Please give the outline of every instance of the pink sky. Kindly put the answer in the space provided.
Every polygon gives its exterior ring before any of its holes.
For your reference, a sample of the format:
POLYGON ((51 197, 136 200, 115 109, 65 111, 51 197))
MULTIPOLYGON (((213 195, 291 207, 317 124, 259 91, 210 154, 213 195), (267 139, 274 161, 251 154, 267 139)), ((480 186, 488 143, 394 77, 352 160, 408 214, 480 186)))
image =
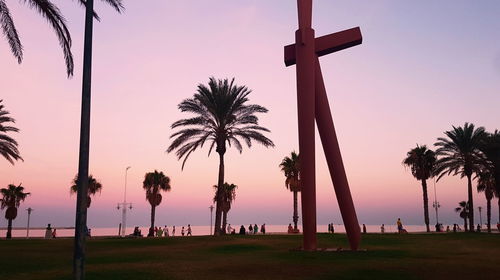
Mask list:
MULTIPOLYGON (((273 132, 268 136, 277 144, 273 150, 256 145, 240 154, 231 149, 226 156, 226 181, 238 184, 237 197, 229 216, 232 224, 251 223, 283 224, 291 222, 292 194, 284 188, 284 178, 278 167, 281 159, 298 146, 294 67, 285 68, 283 61, 283 46, 293 42, 296 25, 296 8, 293 1, 178 1, 150 0, 146 6, 140 1, 126 1, 126 12, 119 16, 99 2, 96 7, 103 20, 95 25, 91 150, 91 171, 104 185, 102 194, 94 199, 89 214, 89 225, 94 226, 116 226, 120 221, 120 212, 113 207, 122 200, 125 168, 129 165, 128 200, 135 204, 128 224, 146 225, 149 218, 149 206, 144 197, 142 182, 145 172, 157 169, 166 173, 172 180, 172 191, 166 195, 157 212, 158 224, 208 224, 213 185, 216 181, 218 162, 215 156, 208 158, 206 149, 191 156, 183 172, 174 155, 165 153, 169 141, 171 123, 184 116, 175 106, 184 99, 192 96, 198 83, 206 83, 209 76, 236 78, 236 82, 252 89, 251 102, 266 106, 270 112, 261 116, 261 124, 273 132)), ((401 164, 406 152, 417 143, 431 145, 444 131, 468 121, 492 130, 499 127, 500 38, 495 36, 500 28, 496 12, 500 7, 497 1, 485 1, 478 5, 465 1, 406 1, 316 1, 314 13, 314 26, 318 36, 360 25, 364 38, 363 45, 321 58, 323 73, 360 223, 368 224, 393 223, 399 215, 407 224, 423 224, 421 186, 401 164)), ((66 17, 74 39, 75 77, 68 80, 65 75, 64 61, 55 36, 42 18, 16 1, 9 3, 25 48, 25 58, 22 66, 16 63, 5 40, 0 41, 0 72, 1 96, 6 107, 16 119, 21 132, 16 135, 24 161, 12 166, 5 160, 0 161, 0 186, 22 183, 32 194, 22 206, 35 208, 33 223, 39 225, 50 223, 60 226, 74 225, 75 196, 69 196, 69 185, 77 170, 82 65, 83 11, 75 2, 56 0, 66 17)), ((319 140, 317 150, 318 223, 341 222, 336 201, 319 140)), ((437 184, 442 221, 446 223, 461 222, 453 211, 458 201, 466 200, 466 181, 446 176, 437 184)), ((475 194, 475 205, 485 207, 484 196, 475 194)), ((27 214, 22 210, 14 225, 23 225, 27 214)), ((494 200, 492 221, 497 222, 498 212, 494 200)))

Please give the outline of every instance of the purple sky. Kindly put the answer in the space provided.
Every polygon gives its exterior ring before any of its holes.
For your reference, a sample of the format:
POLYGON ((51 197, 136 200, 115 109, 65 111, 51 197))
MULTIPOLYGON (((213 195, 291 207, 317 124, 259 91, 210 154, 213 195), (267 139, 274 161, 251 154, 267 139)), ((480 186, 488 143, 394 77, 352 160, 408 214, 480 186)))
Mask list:
MULTIPOLYGON (((102 194, 94 199, 89 214, 89 225, 94 226, 116 226, 120 221, 120 212, 113 207, 122 200, 125 167, 129 165, 128 200, 135 204, 128 224, 146 225, 149 219, 149 209, 141 185, 144 173, 156 169, 164 171, 172 179, 172 192, 166 194, 157 212, 158 224, 208 224, 213 185, 217 178, 217 157, 207 158, 207 150, 193 154, 183 172, 174 155, 163 153, 169 144, 170 124, 183 116, 175 105, 193 94, 198 83, 206 83, 209 76, 236 78, 236 82, 252 88, 251 101, 267 107, 271 112, 261 116, 261 124, 271 129, 270 138, 277 144, 273 150, 256 145, 240 154, 231 149, 226 158, 226 181, 238 184, 237 197, 229 216, 231 223, 256 223, 283 224, 291 221, 292 194, 286 190, 278 165, 283 157, 298 148, 294 67, 285 68, 283 61, 283 46, 293 42, 297 22, 295 1, 186 1, 149 0, 145 1, 126 1, 126 12, 120 16, 97 0, 96 7, 103 21, 95 24, 91 152, 91 172, 105 185, 102 194)), ((492 130, 500 128, 498 115, 500 71, 499 1, 324 1, 317 0, 314 7, 313 24, 318 36, 357 26, 361 27, 364 44, 321 58, 323 73, 360 223, 368 224, 391 223, 399 216, 408 224, 423 224, 421 186, 401 164, 406 152, 417 143, 431 145, 444 131, 468 121, 492 130)), ((1 96, 6 107, 17 120, 21 133, 16 135, 24 161, 12 166, 0 160, 0 186, 21 182, 32 194, 23 205, 15 225, 24 226, 27 206, 34 207, 33 222, 36 226, 51 223, 57 226, 74 225, 75 196, 69 196, 69 185, 77 169, 81 84, 83 21, 84 11, 73 1, 57 0, 58 4, 68 20, 74 41, 75 77, 66 79, 63 57, 55 36, 43 19, 17 1, 8 1, 25 48, 25 59, 21 66, 15 62, 4 39, 0 43, 0 72, 1 96)), ((318 223, 342 223, 319 141, 317 143, 318 223)), ((437 184, 442 220, 446 223, 461 223, 453 210, 459 201, 466 199, 466 181, 446 176, 437 184)), ((484 195, 476 194, 475 206, 485 206, 484 195)), ((498 209, 494 200, 492 221, 498 221, 498 209)), ((0 220, 0 227, 7 223, 0 220)))

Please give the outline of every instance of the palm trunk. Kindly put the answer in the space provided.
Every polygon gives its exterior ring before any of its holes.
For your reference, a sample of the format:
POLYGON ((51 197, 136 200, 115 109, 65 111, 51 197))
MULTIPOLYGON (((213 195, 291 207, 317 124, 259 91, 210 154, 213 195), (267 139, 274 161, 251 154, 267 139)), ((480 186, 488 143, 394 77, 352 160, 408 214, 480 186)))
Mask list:
POLYGON ((489 199, 487 199, 487 229, 488 233, 491 233, 491 198, 489 199))
POLYGON ((88 184, 89 150, 90 128, 91 85, 92 48, 93 14, 94 0, 86 0, 85 27, 83 63, 82 96, 81 119, 80 136, 79 159, 79 163, 77 185, 77 198, 75 228, 74 250, 73 265, 73 275, 75 280, 83 280, 85 277, 85 243, 87 227, 86 225, 87 217, 87 205, 86 201, 88 184))
POLYGON ((474 232, 474 208, 473 201, 472 182, 471 175, 467 175, 468 185, 468 194, 469 210, 468 208, 469 214, 469 223, 470 227, 469 230, 470 232, 474 232))
POLYGON ((12 235, 12 219, 8 219, 8 225, 6 237, 7 239, 11 239, 12 235))
POLYGON ((429 221, 429 214, 428 201, 427 184, 425 179, 422 179, 423 200, 424 206, 424 220, 426 227, 426 231, 429 232, 430 232, 429 221))
POLYGON ((216 200, 216 213, 215 222, 214 235, 220 235, 221 233, 221 219, 222 209, 221 192, 223 187, 224 179, 224 153, 223 151, 219 151, 219 160, 220 158, 219 168, 218 185, 216 195, 217 199, 216 200))
POLYGON ((464 231, 468 231, 467 220, 467 218, 464 218, 464 231))
POLYGON ((227 221, 227 213, 228 213, 227 211, 223 211, 222 216, 222 233, 224 234, 226 233, 227 221))
POLYGON ((293 193, 293 214, 294 230, 297 231, 298 229, 297 225, 298 219, 298 193, 299 192, 295 191, 293 193))
MULTIPOLYGON (((156 206, 153 206, 152 204, 151 209, 151 216, 150 218, 151 222, 150 220, 151 224, 150 229, 154 229, 155 216, 155 212, 156 206)), ((150 231, 151 233, 151 230, 150 231)))

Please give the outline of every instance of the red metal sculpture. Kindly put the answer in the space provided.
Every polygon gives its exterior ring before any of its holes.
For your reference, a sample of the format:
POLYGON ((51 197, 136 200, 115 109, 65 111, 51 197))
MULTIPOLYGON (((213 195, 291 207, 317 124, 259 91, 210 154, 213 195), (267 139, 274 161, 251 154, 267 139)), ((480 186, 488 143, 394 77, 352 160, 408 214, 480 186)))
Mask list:
POLYGON ((357 250, 359 246, 361 235, 359 226, 344 167, 327 97, 318 57, 354 46, 362 43, 362 37, 359 27, 316 38, 311 27, 312 15, 312 0, 298 0, 298 13, 299 29, 295 32, 296 44, 285 46, 285 66, 296 64, 298 115, 299 139, 299 146, 301 165, 303 233, 303 250, 316 250, 316 205, 315 182, 315 134, 314 125, 316 120, 325 155, 349 241, 352 250, 357 250))

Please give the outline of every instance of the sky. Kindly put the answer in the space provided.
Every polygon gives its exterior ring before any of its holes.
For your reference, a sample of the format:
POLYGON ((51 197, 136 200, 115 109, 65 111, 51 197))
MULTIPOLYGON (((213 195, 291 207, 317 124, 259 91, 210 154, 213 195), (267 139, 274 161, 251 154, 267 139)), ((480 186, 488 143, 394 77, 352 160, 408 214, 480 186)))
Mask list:
MULTIPOLYGON (((278 166, 284 156, 298 149, 295 77, 295 67, 284 67, 283 46, 292 43, 297 25, 296 1, 243 0, 239 1, 150 0, 146 1, 125 1, 126 9, 121 16, 100 1, 96 1, 96 9, 103 20, 94 25, 94 40, 90 171, 103 185, 102 193, 94 198, 87 218, 90 227, 115 227, 122 220, 115 204, 123 200, 126 166, 132 166, 128 172, 127 199, 134 207, 128 217, 128 225, 148 225, 150 209, 142 185, 144 174, 157 169, 170 177, 172 188, 156 211, 157 224, 209 225, 214 185, 217 181, 218 158, 215 154, 207 158, 208 148, 192 154, 183 171, 175 155, 166 153, 173 121, 189 116, 178 111, 177 104, 194 94, 198 83, 207 83, 209 77, 234 78, 238 85, 245 85, 252 89, 249 102, 265 106, 270 112, 260 115, 260 124, 272 130, 269 136, 277 146, 268 149, 256 144, 240 153, 231 148, 226 155, 226 181, 238 185, 236 199, 229 214, 231 224, 286 224, 292 221, 292 193, 285 188, 283 175, 278 166)), ((318 0, 314 2, 313 25, 318 36, 359 26, 363 35, 363 44, 320 58, 326 87, 359 221, 368 224, 392 224, 400 216, 405 224, 423 224, 422 193, 420 184, 401 163, 407 152, 417 144, 432 146, 445 131, 469 121, 490 131, 499 128, 500 44, 498 13, 500 5, 499 1, 340 1, 318 0)), ((0 187, 21 183, 31 194, 22 206, 13 226, 25 226, 27 206, 34 208, 31 225, 73 226, 76 195, 70 195, 69 188, 77 170, 80 115, 84 10, 74 1, 54 0, 67 19, 72 36, 75 71, 73 78, 67 79, 62 53, 55 36, 45 20, 18 1, 7 1, 25 48, 24 62, 18 66, 4 38, 0 40, 0 98, 16 120, 20 133, 14 135, 24 160, 13 165, 0 159, 0 187)), ((317 204, 318 224, 342 223, 320 141, 317 135, 317 204)), ((456 177, 445 177, 436 184, 440 221, 446 224, 463 223, 453 209, 467 197, 466 181, 456 177)), ((474 193, 475 205, 486 207, 485 195, 474 193)), ((498 207, 495 199, 492 211, 492 222, 498 221, 498 207)), ((429 183, 430 202, 434 199, 434 181, 429 183)), ((431 207, 431 224, 435 223, 435 217, 431 207)), ((6 226, 6 220, 1 219, 0 227, 6 226)))

